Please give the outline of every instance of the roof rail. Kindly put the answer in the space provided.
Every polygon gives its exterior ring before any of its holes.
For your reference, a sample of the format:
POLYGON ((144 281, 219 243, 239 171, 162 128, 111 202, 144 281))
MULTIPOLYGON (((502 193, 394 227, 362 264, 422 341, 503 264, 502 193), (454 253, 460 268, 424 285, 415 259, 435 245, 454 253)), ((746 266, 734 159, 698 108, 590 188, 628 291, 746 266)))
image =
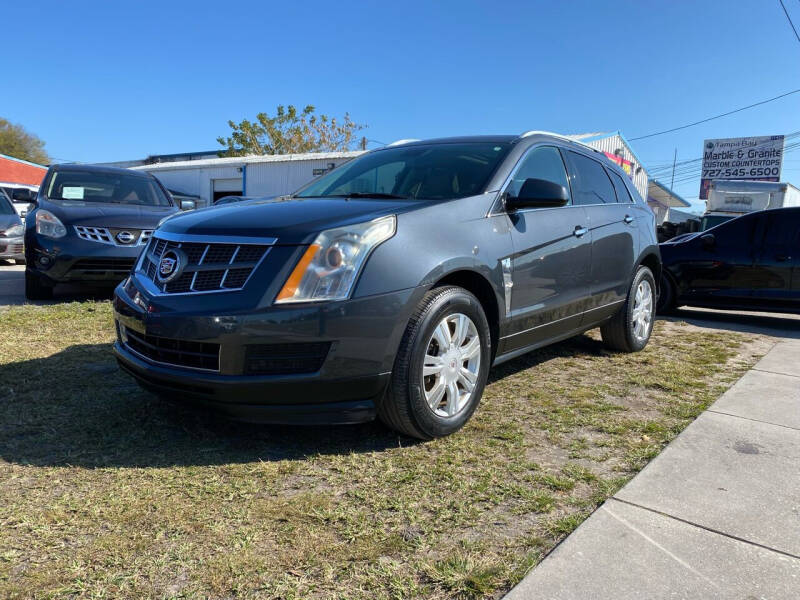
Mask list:
POLYGON ((421 141, 420 139, 408 138, 410 139, 400 139, 388 144, 387 147, 390 147, 404 144, 409 143, 421 141))
POLYGON ((558 138, 567 141, 578 144, 595 152, 600 152, 597 149, 581 141, 569 136, 548 131, 538 130, 530 130, 522 133, 519 137, 521 138, 528 137, 532 135, 545 135, 558 138))

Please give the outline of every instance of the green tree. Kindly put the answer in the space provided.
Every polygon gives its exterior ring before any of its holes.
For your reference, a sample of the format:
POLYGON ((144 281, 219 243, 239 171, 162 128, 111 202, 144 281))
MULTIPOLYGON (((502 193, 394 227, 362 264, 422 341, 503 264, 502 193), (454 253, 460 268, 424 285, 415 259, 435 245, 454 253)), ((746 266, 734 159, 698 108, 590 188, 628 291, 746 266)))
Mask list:
MULTIPOLYGON (((286 107, 279 105, 276 110, 276 116, 272 117, 265 113, 257 114, 254 123, 246 119, 237 124, 232 121, 227 122, 232 130, 230 137, 218 137, 216 141, 226 148, 220 151, 219 155, 228 157, 255 154, 267 155, 329 151, 343 151, 351 149, 357 131, 366 127, 352 121, 347 112, 342 119, 332 118, 326 115, 316 115, 314 106, 308 105, 300 113, 293 104, 286 107)), ((362 138, 360 142, 361 148, 365 147, 366 139, 362 138)))
POLYGON ((37 136, 28 132, 20 125, 14 124, 3 118, 0 118, 0 153, 20 159, 39 164, 47 165, 50 161, 50 158, 44 149, 45 143, 37 136))

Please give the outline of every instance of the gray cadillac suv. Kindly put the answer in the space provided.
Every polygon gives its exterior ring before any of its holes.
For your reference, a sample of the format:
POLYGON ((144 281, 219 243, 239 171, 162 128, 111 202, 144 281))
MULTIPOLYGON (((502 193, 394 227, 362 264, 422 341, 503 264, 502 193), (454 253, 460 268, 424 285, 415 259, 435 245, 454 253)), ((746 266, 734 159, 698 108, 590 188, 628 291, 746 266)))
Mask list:
POLYGON ((118 339, 114 347, 120 366, 147 388, 166 398, 216 407, 236 419, 275 423, 355 423, 375 418, 408 435, 428 439, 458 431, 476 410, 491 366, 598 326, 607 347, 626 352, 642 350, 650 337, 661 264, 652 214, 624 172, 594 149, 554 134, 531 132, 518 136, 465 137, 411 142, 371 151, 326 174, 289 197, 248 201, 176 215, 162 222, 140 256, 131 275, 116 288, 114 306, 118 339))

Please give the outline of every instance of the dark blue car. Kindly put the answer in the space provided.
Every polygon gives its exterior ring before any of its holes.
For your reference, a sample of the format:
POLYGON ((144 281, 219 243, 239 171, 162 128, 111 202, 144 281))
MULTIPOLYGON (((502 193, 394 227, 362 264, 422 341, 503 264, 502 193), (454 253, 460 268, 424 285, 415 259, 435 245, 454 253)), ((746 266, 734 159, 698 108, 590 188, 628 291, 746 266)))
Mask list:
POLYGON ((125 278, 160 221, 178 212, 169 195, 157 179, 150 174, 123 169, 82 165, 54 165, 47 171, 33 208, 26 218, 25 249, 27 264, 25 279, 26 298, 33 300, 51 298, 55 284, 66 282, 110 283, 115 285, 125 278))

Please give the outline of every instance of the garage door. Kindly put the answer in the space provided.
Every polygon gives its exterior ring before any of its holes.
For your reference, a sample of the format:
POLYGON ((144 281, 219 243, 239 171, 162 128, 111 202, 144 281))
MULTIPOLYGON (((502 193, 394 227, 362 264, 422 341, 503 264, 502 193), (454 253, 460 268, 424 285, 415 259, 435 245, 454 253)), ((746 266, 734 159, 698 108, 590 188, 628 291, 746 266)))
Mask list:
POLYGON ((215 201, 224 196, 242 196, 242 178, 228 178, 226 179, 216 179, 212 180, 212 201, 215 201))

